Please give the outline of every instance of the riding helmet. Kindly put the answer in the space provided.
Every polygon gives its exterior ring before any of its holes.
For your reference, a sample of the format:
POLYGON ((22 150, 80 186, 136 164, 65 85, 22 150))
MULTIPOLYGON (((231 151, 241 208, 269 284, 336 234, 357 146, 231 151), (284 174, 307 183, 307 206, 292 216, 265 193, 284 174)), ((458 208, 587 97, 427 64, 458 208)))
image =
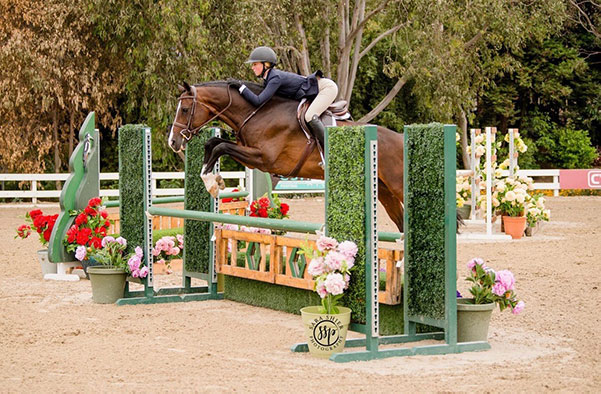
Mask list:
POLYGON ((274 65, 277 63, 277 58, 276 53, 269 47, 265 46, 261 46, 254 49, 251 53, 248 59, 245 63, 268 62, 274 65))

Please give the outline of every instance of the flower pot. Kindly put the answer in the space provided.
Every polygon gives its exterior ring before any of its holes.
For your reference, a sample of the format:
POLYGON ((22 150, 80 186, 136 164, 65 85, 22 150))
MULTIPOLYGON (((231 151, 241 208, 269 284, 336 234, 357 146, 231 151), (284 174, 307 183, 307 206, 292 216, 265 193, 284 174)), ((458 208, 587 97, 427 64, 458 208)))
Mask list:
POLYGON ((323 314, 319 313, 320 306, 310 306, 301 309, 302 318, 308 340, 308 345, 309 351, 313 356, 321 358, 328 358, 334 353, 340 353, 344 349, 348 326, 350 322, 351 310, 345 307, 338 307, 341 313, 337 314, 323 314))
POLYGON ((102 264, 93 259, 94 258, 89 258, 89 259, 81 261, 82 266, 86 277, 88 279, 90 279, 90 277, 88 273, 88 268, 96 266, 100 266, 102 264))
POLYGON ((503 216, 504 232, 512 237, 512 239, 520 239, 524 233, 526 222, 526 217, 524 216, 515 217, 509 216, 503 216))
POLYGON ((123 298, 127 274, 124 269, 108 266, 104 266, 93 266, 88 268, 88 274, 89 274, 92 287, 93 302, 104 304, 115 303, 118 299, 123 298))
POLYGON ((44 250, 39 250, 37 251, 39 263, 40 263, 42 272, 42 277, 43 277, 47 274, 56 274, 57 272, 57 266, 55 263, 51 263, 49 260, 48 253, 48 249, 42 249, 44 250))
POLYGON ((467 220, 469 219, 471 212, 471 206, 470 204, 466 204, 461 207, 457 207, 457 212, 462 219, 467 220))
POLYGON ((532 232, 534 227, 530 226, 526 226, 525 233, 524 231, 525 236, 530 237, 532 236, 532 232))
POLYGON ((495 303, 481 304, 474 304, 474 299, 470 298, 457 298, 457 342, 464 342, 487 341, 489 323, 495 303))

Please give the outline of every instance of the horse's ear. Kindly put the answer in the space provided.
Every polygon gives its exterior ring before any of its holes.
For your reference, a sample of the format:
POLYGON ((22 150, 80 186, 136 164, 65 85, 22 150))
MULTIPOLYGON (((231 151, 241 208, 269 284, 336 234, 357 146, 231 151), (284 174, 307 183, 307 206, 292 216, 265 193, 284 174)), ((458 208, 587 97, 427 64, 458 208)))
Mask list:
POLYGON ((182 93, 186 92, 186 88, 185 90, 184 86, 180 85, 178 85, 178 89, 180 93, 182 93))
POLYGON ((190 92, 192 91, 191 86, 185 81, 183 81, 183 86, 185 89, 185 91, 190 92))

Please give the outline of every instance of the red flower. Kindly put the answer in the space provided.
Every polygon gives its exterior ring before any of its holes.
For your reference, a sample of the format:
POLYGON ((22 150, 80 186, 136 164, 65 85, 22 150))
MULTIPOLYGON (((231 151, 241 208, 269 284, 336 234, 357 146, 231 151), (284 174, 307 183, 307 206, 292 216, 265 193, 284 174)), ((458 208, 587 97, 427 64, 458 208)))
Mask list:
POLYGON ((89 241, 92 231, 92 230, 88 228, 83 228, 85 229, 81 229, 77 235, 77 243, 80 245, 87 245, 85 244, 89 241))
POLYGON ((100 212, 100 213, 102 217, 102 218, 106 219, 108 217, 108 213, 107 212, 103 210, 103 211, 100 212))
POLYGON ((37 209, 29 212, 29 216, 32 220, 39 216, 43 214, 41 210, 37 209))
POLYGON ((269 208, 270 204, 270 200, 268 198, 264 197, 263 197, 258 200, 258 202, 260 207, 265 209, 269 208))
POLYGON ((93 217, 95 217, 98 213, 94 208, 87 206, 84 210, 87 214, 93 217))
POLYGON ((283 216, 284 214, 284 216, 288 213, 289 209, 289 205, 285 203, 282 203, 280 209, 283 216))
POLYGON ((43 227, 45 227, 47 221, 46 216, 42 215, 38 215, 34 218, 33 223, 34 227, 35 227, 37 232, 40 233, 43 231, 43 227))
POLYGON ((106 229, 110 228, 110 221, 108 220, 106 220, 104 224, 104 225, 106 228, 106 229))
POLYGON ((259 209, 259 216, 262 217, 266 218, 268 217, 268 213, 266 208, 263 208, 259 209))
POLYGON ((17 230, 17 236, 23 239, 27 238, 31 233, 31 227, 28 225, 24 224, 20 226, 19 226, 17 230))
POLYGON ((80 226, 83 224, 87 223, 87 216, 85 213, 81 213, 76 217, 75 222, 76 226, 80 226))
POLYGON ((256 213, 257 209, 257 203, 255 200, 251 205, 250 207, 251 213, 256 213))
POLYGON ((95 198, 90 199, 88 205, 90 207, 95 207, 100 205, 102 201, 101 198, 97 197, 93 197, 95 198))
POLYGON ((52 231, 52 227, 51 229, 50 227, 44 231, 43 234, 45 241, 47 241, 47 243, 50 239, 52 231))
POLYGON ((103 245, 101 243, 102 239, 98 237, 92 237, 89 243, 89 245, 95 247, 95 248, 99 248, 103 245))
POLYGON ((76 225, 72 225, 67 231, 66 233, 67 237, 67 241, 68 243, 72 243, 77 239, 78 233, 78 229, 76 225))

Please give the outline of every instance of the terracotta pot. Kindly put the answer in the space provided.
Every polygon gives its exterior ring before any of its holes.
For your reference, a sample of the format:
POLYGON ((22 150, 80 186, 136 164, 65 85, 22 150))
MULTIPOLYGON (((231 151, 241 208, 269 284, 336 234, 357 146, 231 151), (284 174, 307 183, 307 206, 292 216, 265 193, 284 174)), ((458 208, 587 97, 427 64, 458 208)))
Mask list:
POLYGON ((515 217, 507 216, 503 216, 504 232, 509 235, 511 235, 512 239, 520 239, 524 233, 526 224, 526 217, 524 216, 515 217))

